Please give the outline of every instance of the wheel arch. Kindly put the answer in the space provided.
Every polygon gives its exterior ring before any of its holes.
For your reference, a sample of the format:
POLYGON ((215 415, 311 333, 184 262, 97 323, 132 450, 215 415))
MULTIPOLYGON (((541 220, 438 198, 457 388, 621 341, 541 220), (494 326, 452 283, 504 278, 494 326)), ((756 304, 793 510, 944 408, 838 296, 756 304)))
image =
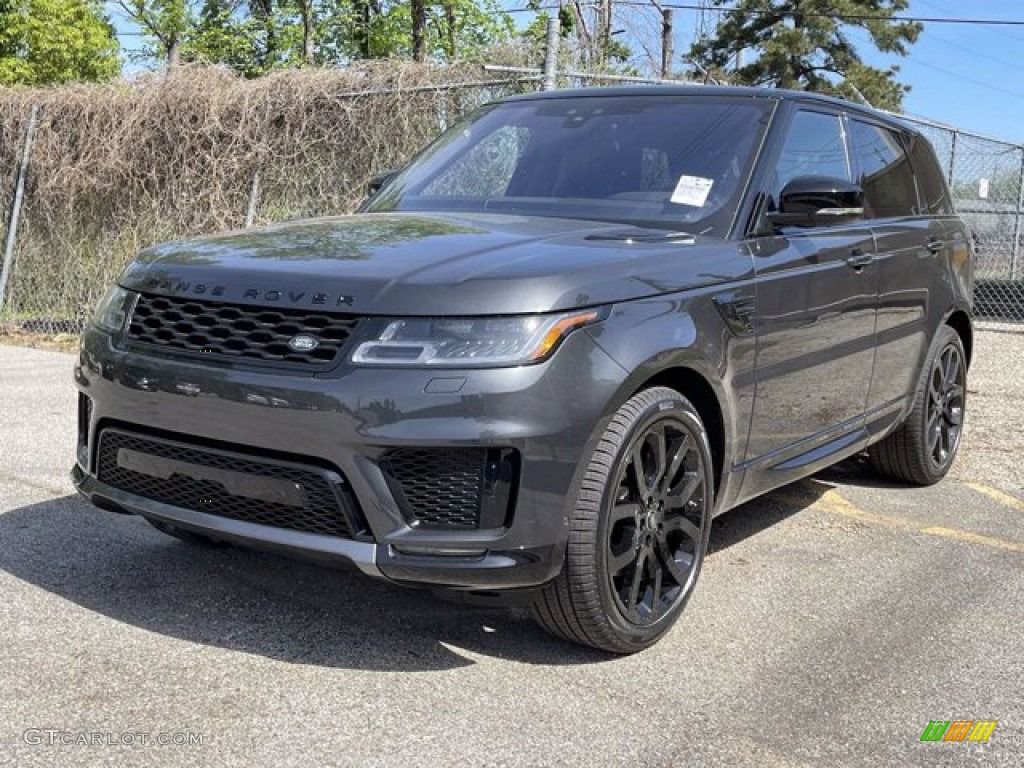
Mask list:
POLYGON ((716 496, 721 488, 726 448, 726 435, 724 415, 718 395, 710 382, 697 370, 684 366, 677 366, 659 371, 645 380, 631 391, 626 399, 643 390, 658 386, 665 386, 678 392, 688 399, 696 409, 707 432, 712 458, 716 496))
POLYGON ((973 327, 970 319, 967 313, 960 309, 956 309, 947 318, 945 323, 954 329, 959 336, 964 349, 965 354, 968 367, 969 367, 972 359, 973 345, 973 327))

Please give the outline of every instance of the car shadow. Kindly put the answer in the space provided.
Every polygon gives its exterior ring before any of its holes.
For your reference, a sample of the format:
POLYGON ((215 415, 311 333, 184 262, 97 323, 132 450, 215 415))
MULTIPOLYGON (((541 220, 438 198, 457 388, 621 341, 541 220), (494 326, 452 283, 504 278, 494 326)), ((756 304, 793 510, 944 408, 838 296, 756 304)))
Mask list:
POLYGON ((103 512, 72 495, 0 513, 0 568, 17 578, 111 619, 195 644, 197 653, 220 648, 241 651, 299 664, 381 671, 422 671, 451 669, 474 664, 474 654, 540 665, 567 665, 606 662, 617 657, 553 638, 533 623, 524 609, 473 606, 441 600, 429 592, 399 587, 351 571, 296 561, 272 554, 231 547, 218 548, 180 542, 155 530, 141 518, 103 512))
POLYGON ((812 506, 829 488, 816 484, 812 486, 796 483, 742 504, 716 517, 713 522, 709 540, 709 555, 725 550, 780 523, 812 506))
MULTIPOLYGON (((474 654, 538 665, 567 665, 609 662, 619 657, 553 638, 532 622, 525 607, 479 606, 440 598, 427 591, 400 587, 348 570, 299 561, 274 554, 233 547, 215 548, 181 542, 156 531, 141 518, 100 511, 74 494, 0 513, 0 568, 17 578, 111 619, 195 644, 197 653, 219 648, 247 652, 292 663, 382 671, 422 671, 451 669, 475 664, 474 654)), ((814 504, 830 486, 826 483, 798 483, 717 516, 710 535, 709 552, 712 556, 768 529, 814 504)))
POLYGON ((848 485, 867 488, 898 490, 906 490, 913 487, 906 484, 884 478, 873 469, 866 453, 860 453, 814 474, 810 480, 823 482, 833 485, 848 485))

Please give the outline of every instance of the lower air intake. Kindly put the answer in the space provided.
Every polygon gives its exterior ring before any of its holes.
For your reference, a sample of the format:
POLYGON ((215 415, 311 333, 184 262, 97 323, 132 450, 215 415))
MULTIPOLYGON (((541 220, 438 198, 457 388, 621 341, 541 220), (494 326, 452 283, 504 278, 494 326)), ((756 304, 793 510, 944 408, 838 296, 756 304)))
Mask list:
POLYGON ((509 449, 455 448, 436 448, 432 449, 396 449, 387 453, 381 463, 381 467, 406 521, 412 527, 442 529, 464 529, 499 528, 505 525, 513 502, 519 467, 518 452, 509 449))
POLYGON ((110 429, 100 434, 97 470, 99 481, 136 496, 207 514, 285 529, 354 539, 364 528, 356 502, 340 474, 316 467, 305 466, 110 429))

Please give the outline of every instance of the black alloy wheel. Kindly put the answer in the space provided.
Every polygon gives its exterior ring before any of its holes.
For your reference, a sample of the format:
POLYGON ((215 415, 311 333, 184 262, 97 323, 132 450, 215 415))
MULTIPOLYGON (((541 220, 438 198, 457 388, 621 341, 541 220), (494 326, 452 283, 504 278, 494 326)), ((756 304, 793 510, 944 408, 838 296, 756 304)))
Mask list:
POLYGON ((617 609, 631 622, 638 625, 650 625, 669 612, 687 591, 693 578, 706 524, 704 470, 696 441, 685 424, 676 419, 662 417, 634 438, 621 464, 615 495, 609 511, 606 562, 617 609))
POLYGON ((961 352, 957 345, 947 344, 942 350, 931 369, 929 382, 926 432, 930 457, 934 467, 939 468, 945 467, 956 452, 960 441, 963 423, 965 396, 965 369, 961 352))
POLYGON ((680 393, 664 387, 654 387, 638 393, 621 406, 605 429, 584 470, 569 518, 569 541, 563 570, 534 603, 534 616, 545 629, 568 640, 615 653, 633 653, 653 645, 673 627, 694 589, 708 541, 714 500, 714 473, 708 438, 697 410, 680 393))

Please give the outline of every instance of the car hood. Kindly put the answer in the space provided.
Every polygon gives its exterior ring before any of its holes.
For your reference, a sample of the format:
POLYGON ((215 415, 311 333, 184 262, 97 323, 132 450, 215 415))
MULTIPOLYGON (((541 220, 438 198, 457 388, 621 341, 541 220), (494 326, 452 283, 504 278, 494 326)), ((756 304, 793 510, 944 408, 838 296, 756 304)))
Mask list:
POLYGON ((532 313, 584 307, 694 288, 744 276, 749 262, 736 258, 736 245, 717 240, 697 238, 665 239, 665 231, 589 221, 512 215, 375 213, 297 221, 159 245, 143 250, 124 272, 120 282, 127 288, 166 295, 185 295, 238 303, 331 309, 377 315, 464 315, 532 313))

